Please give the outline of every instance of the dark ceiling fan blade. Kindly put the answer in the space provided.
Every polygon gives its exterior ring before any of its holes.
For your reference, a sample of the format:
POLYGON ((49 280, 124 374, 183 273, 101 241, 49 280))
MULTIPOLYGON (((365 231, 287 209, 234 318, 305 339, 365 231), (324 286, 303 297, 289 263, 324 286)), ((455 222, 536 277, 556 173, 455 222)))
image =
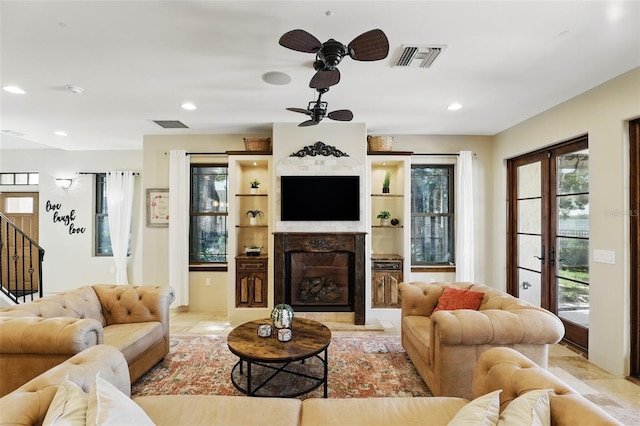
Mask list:
POLYGON ((342 110, 336 110, 328 113, 328 117, 333 120, 342 121, 351 121, 353 118, 353 113, 349 110, 344 109, 342 110))
POLYGON ((312 115, 312 112, 307 109, 299 108, 294 108, 290 107, 292 108, 286 108, 286 110, 294 112, 302 113, 308 115, 312 115))
POLYGON ((316 89, 323 89, 327 88, 336 84, 340 81, 340 73, 337 68, 329 71, 319 71, 314 75, 309 84, 309 87, 316 89))
POLYGON ((304 122, 303 122, 298 125, 300 127, 305 127, 314 125, 319 124, 313 120, 308 120, 304 122))
POLYGON ((387 38, 383 31, 379 29, 375 29, 364 33, 355 38, 348 46, 352 59, 360 61, 374 61, 383 59, 387 57, 389 50, 389 43, 387 38))
POLYGON ((279 44, 287 48, 298 51, 308 53, 314 53, 322 47, 322 43, 315 37, 306 31, 299 29, 294 29, 282 35, 279 40, 279 44))

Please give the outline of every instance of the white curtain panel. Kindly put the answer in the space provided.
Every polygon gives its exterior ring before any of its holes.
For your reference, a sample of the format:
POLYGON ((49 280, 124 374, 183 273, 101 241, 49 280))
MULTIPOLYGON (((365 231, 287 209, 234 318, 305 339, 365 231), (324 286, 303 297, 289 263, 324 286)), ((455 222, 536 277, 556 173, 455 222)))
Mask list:
POLYGON ((189 306, 189 182, 189 160, 185 150, 169 150, 170 161, 169 184, 169 251, 168 255, 169 263, 169 284, 174 290, 176 298, 171 306, 189 306))
POLYGON ((111 171, 106 174, 106 186, 107 210, 109 221, 109 229, 116 274, 116 285, 128 285, 127 266, 127 255, 131 228, 135 175, 133 171, 111 171))
POLYGON ((459 155, 456 191, 456 281, 461 281, 474 282, 474 234, 473 175, 473 153, 470 151, 461 151, 459 155))

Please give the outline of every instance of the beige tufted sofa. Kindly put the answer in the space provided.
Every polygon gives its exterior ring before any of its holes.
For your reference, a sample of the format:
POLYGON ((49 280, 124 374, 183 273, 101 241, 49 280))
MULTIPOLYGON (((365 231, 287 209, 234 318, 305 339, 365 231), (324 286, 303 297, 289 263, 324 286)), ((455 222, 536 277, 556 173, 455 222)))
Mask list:
POLYGON ((498 346, 510 347, 522 353, 541 367, 547 368, 548 356, 548 345, 559 342, 564 334, 564 327, 560 319, 547 310, 537 307, 494 288, 479 284, 458 282, 454 283, 439 282, 435 283, 412 282, 399 284, 401 303, 401 332, 402 344, 414 365, 433 394, 437 396, 454 396, 470 398, 472 394, 472 376, 479 357, 490 348, 498 346), (465 309, 433 312, 443 291, 448 286, 485 293, 478 310, 465 309))
POLYGON ((94 285, 79 288, 0 310, 0 396, 5 395, 43 372, 92 346, 106 343, 115 347, 122 352, 127 362, 131 380, 135 381, 165 356, 169 349, 169 307, 174 298, 173 290, 166 286, 136 286, 94 285))
MULTIPOLYGON (((277 398, 257 398, 240 396, 189 395, 137 397, 133 401, 158 425, 225 425, 315 426, 342 425, 356 426, 419 425, 446 425, 468 401, 458 397, 443 397, 335 399, 311 398, 306 400, 277 398)), ((508 348, 494 348, 482 354, 475 370, 473 390, 474 398, 502 388, 500 402, 502 411, 518 396, 535 389, 553 389, 550 400, 551 424, 555 426, 576 425, 621 425, 615 419, 564 384, 564 383, 517 352, 508 348)), ((0 400, 0 425, 41 425, 58 387, 66 378, 80 385, 85 392, 89 392, 96 374, 113 384, 126 395, 130 396, 130 384, 125 360, 120 352, 108 345, 98 345, 83 352, 37 377, 0 400)))

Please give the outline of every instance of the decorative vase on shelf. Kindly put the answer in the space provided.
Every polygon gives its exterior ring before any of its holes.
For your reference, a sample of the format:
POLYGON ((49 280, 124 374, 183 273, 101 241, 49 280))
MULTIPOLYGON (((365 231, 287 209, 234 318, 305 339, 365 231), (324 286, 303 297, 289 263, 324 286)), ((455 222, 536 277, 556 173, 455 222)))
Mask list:
POLYGON ((259 188, 257 187, 251 187, 250 189, 250 193, 253 194, 258 194, 259 188))
POLYGON ((383 226, 389 226, 389 219, 380 219, 380 225, 383 226))
POLYGON ((271 318, 275 327, 279 329, 284 328, 291 328, 292 320, 294 316, 294 312, 291 306, 287 304, 277 304, 273 309, 271 313, 271 318))

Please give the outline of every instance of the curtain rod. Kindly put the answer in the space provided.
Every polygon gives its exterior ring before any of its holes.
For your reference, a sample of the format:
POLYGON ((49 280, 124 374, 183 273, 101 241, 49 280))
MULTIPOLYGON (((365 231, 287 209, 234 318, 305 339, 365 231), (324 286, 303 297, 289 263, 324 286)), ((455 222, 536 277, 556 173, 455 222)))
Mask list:
POLYGON ((458 156, 461 154, 457 153, 412 153, 412 156, 458 156))
MULTIPOLYGON (((76 172, 76 174, 81 175, 90 175, 105 174, 109 172, 107 172, 76 172)), ((132 175, 137 176, 138 176, 141 174, 137 172, 132 172, 132 175)), ((121 173, 124 174, 124 172, 121 173)))
MULTIPOLYGON (((228 153, 226 152, 186 152, 185 154, 186 156, 197 155, 228 155, 228 153)), ((165 151, 164 155, 168 155, 170 153, 166 152, 165 151)))

